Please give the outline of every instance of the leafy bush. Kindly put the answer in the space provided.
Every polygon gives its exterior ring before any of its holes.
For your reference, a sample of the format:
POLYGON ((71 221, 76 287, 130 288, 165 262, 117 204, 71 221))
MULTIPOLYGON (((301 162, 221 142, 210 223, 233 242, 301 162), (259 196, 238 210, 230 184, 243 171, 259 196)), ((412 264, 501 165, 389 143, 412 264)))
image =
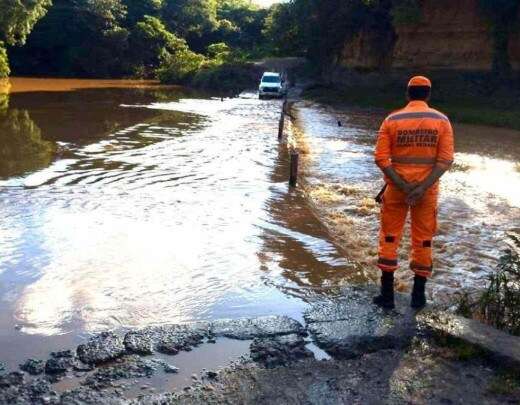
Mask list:
POLYGON ((165 52, 161 55, 161 63, 157 71, 157 76, 162 83, 171 84, 188 84, 198 71, 204 62, 205 61, 205 57, 190 50, 187 45, 173 53, 165 52))
POLYGON ((520 336, 520 233, 512 232, 509 236, 507 242, 508 246, 500 260, 496 273, 492 274, 489 278, 489 284, 487 289, 484 293, 474 294, 464 293, 458 298, 457 307, 457 312, 461 315, 470 318, 475 318, 483 322, 512 334, 520 336))
POLYGON ((7 53, 3 43, 4 42, 0 42, 0 80, 8 76, 10 72, 8 61, 7 53))
POLYGON ((223 63, 229 60, 231 56, 231 48, 225 43, 222 42, 209 45, 207 49, 207 56, 213 60, 219 63, 223 63))
POLYGON ((520 335, 520 233, 512 233, 509 238, 508 247, 504 254, 501 258, 497 273, 490 276, 490 284, 487 290, 480 299, 478 305, 478 314, 488 323, 500 329, 516 335, 520 335))
POLYGON ((194 77, 191 83, 194 87, 232 94, 236 94, 248 88, 252 87, 257 83, 258 77, 258 73, 255 65, 249 63, 239 62, 228 62, 230 63, 219 64, 211 63, 204 66, 200 69, 194 77))

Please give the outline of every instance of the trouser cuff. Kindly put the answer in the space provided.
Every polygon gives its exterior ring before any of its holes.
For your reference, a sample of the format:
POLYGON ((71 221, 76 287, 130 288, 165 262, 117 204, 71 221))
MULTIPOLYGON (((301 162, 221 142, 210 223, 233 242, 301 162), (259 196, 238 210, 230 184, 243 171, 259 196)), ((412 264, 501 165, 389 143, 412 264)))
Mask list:
POLYGON ((395 259, 393 259, 379 258, 377 266, 384 272, 395 272, 398 268, 398 261, 395 259))
POLYGON ((419 276, 427 278, 431 278, 433 270, 433 268, 431 265, 429 266, 422 265, 415 262, 412 262, 410 265, 411 270, 418 276, 419 276))

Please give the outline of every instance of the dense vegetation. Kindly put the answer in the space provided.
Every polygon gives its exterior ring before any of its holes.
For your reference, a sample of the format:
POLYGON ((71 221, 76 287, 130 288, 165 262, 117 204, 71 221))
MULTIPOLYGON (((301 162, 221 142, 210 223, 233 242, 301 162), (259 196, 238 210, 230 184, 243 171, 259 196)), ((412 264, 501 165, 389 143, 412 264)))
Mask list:
MULTIPOLYGON (((269 9, 258 8, 249 0, 0 0, 0 77, 8 75, 10 67, 15 74, 30 75, 86 77, 128 77, 157 78, 170 83, 194 83, 213 86, 232 75, 238 75, 239 81, 246 80, 248 70, 245 61, 267 55, 292 56, 306 56, 319 71, 334 65, 347 43, 363 31, 376 64, 383 69, 388 68, 396 38, 396 26, 421 22, 421 0, 292 0, 276 4, 269 9)), ((488 23, 495 44, 494 65, 496 77, 509 78, 511 70, 508 51, 511 35, 518 27, 519 0, 478 0, 483 15, 488 23)))
POLYGON ((38 20, 44 16, 50 4, 50 0, 15 1, 13 0, 0 0, 0 78, 7 76, 10 72, 7 57, 6 46, 23 45, 29 33, 38 20))
MULTIPOLYGON (((359 33, 364 31, 381 69, 387 67, 396 37, 395 26, 420 23, 421 15, 421 0, 290 0, 292 1, 274 6, 266 24, 266 32, 274 44, 274 50, 283 55, 290 54, 306 56, 322 67, 326 67, 335 61, 346 44, 359 33)), ((507 76, 511 69, 508 51, 511 35, 515 30, 520 29, 518 14, 520 4, 519 0, 478 0, 483 17, 489 22, 489 28, 494 40, 494 69, 496 74, 507 76)))
POLYGON ((87 77, 154 77, 158 75, 166 81, 181 82, 190 81, 199 70, 207 70, 231 61, 237 61, 262 54, 264 21, 267 15, 267 10, 255 6, 248 0, 52 0, 27 1, 17 0, 0 0, 0 76, 6 76, 9 72, 6 50, 8 46, 11 69, 15 74, 87 77), (27 34, 32 30, 31 36, 27 39, 27 34))

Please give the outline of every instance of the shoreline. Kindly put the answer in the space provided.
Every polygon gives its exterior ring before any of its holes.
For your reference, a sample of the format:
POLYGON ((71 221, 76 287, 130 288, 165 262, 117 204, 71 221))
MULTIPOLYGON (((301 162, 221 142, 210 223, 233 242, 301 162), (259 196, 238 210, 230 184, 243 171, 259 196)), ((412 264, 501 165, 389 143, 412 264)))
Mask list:
POLYGON ((519 345, 516 339, 476 322, 441 313, 412 311, 405 296, 397 294, 398 310, 386 312, 370 304, 374 288, 343 288, 341 299, 317 299, 305 313, 303 324, 285 316, 275 316, 160 326, 129 331, 123 336, 105 332, 95 336, 75 349, 55 352, 45 361, 30 359, 21 366, 22 370, 0 375, 0 404, 88 404, 103 403, 127 405, 144 404, 310 403, 321 404, 325 395, 329 404, 426 402, 431 403, 457 402, 460 397, 472 398, 473 402, 500 403, 513 400, 520 392, 509 364, 520 364, 520 352, 510 348, 519 345), (248 347, 244 354, 220 370, 203 369, 192 376, 189 385, 173 389, 169 377, 181 371, 175 366, 176 357, 196 349, 219 350, 219 341, 224 338, 248 347), (311 342, 329 355, 325 357, 310 349, 311 342), (454 332, 445 326, 453 322, 462 324, 454 332), (479 338, 483 332, 489 341, 479 338), (509 384, 506 389, 498 389, 505 383, 509 384))

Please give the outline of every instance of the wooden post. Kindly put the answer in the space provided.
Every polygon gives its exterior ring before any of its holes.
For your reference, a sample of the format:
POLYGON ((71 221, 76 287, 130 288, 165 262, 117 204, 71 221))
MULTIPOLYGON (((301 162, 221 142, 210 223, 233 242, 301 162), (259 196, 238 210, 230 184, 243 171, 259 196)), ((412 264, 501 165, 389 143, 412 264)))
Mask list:
POLYGON ((289 185, 292 187, 296 187, 297 183, 298 173, 299 159, 299 155, 296 151, 292 151, 290 155, 290 176, 289 185))
POLYGON ((282 111, 279 122, 278 140, 282 140, 283 138, 284 127, 284 123, 285 115, 283 111, 282 111))

